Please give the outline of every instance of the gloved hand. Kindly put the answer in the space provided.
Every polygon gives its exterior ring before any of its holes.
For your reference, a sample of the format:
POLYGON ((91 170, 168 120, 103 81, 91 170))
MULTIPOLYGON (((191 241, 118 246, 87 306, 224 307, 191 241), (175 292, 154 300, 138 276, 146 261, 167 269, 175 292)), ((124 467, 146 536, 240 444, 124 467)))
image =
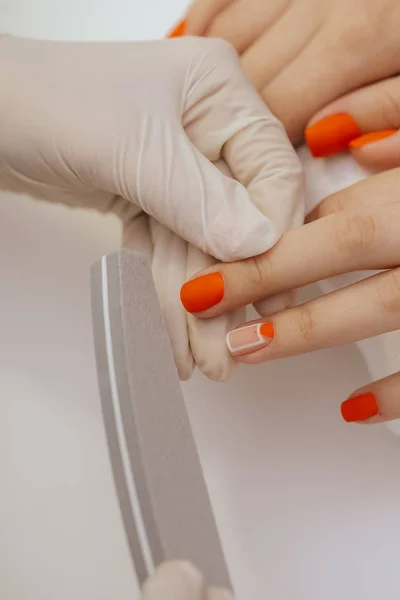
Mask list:
POLYGON ((183 562, 172 562, 170 563, 165 563, 158 568, 154 576, 145 583, 142 593, 141 600, 233 600, 232 594, 225 589, 217 588, 211 588, 205 589, 203 578, 200 572, 189 563, 183 562))
POLYGON ((114 211, 121 217, 124 227, 124 242, 129 247, 147 249, 151 258, 156 285, 181 379, 190 377, 195 361, 210 378, 225 379, 229 374, 232 363, 225 346, 225 333, 243 318, 236 313, 206 324, 191 317, 188 322, 179 300, 179 289, 186 279, 215 260, 229 261, 259 254, 274 245, 284 230, 299 224, 303 220, 302 175, 298 159, 278 121, 273 117, 241 71, 235 53, 224 41, 193 38, 143 43, 78 43, 48 42, 2 37, 0 41, 0 116, 2 124, 0 142, 0 187, 73 206, 88 206, 104 211, 114 211), (218 161, 223 170, 231 170, 234 180, 212 164, 218 161))

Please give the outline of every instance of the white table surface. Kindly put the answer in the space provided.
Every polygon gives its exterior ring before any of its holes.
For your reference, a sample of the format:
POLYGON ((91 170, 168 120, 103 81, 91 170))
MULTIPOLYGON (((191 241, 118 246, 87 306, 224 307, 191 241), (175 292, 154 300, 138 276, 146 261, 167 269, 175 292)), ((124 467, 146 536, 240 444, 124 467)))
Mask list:
MULTIPOLYGON (((101 255, 118 247, 119 229, 116 220, 81 211, 72 211, 2 194, 0 202, 0 474, 0 597, 9 600, 133 600, 137 593, 112 481, 100 410, 91 337, 88 268, 101 255)), ((239 600, 398 600, 400 592, 400 494, 399 441, 384 427, 348 426, 341 422, 338 407, 347 394, 370 377, 361 352, 355 345, 240 371, 234 382, 219 386, 197 376, 183 387, 239 600)), ((0 0, 0 14, 3 31, 38 37, 73 39, 138 39, 161 36, 183 9, 182 1, 90 0, 0 0)))

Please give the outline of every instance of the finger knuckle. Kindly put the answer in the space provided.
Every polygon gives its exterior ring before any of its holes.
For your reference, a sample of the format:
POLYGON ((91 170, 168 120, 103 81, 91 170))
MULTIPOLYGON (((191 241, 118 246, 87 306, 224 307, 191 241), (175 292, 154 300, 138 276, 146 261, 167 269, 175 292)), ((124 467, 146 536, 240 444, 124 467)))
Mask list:
POLYGON ((377 234, 377 229, 375 221, 373 217, 369 215, 365 215, 353 214, 355 215, 345 216, 333 229, 333 239, 336 249, 347 256, 351 257, 358 256, 371 248, 375 242, 377 234))
POLYGON ((315 330, 315 322, 314 318, 313 313, 309 305, 306 304, 299 308, 298 318, 295 323, 296 334, 303 340, 307 342, 313 339, 315 330))
POLYGON ((378 288, 378 300, 380 308, 389 313, 400 313, 400 269, 398 268, 385 273, 380 286, 378 288))
POLYGON ((361 49, 370 48, 371 40, 376 34, 374 21, 371 15, 368 11, 361 11, 355 10, 353 14, 347 15, 346 19, 342 20, 339 33, 335 27, 336 33, 334 36, 334 44, 346 53, 354 51, 356 56, 361 49))
POLYGON ((242 262, 246 276, 246 280, 248 284, 252 287, 256 287, 260 286, 264 282, 269 280, 270 266, 270 261, 266 255, 258 255, 260 256, 251 257, 246 259, 242 262))
POLYGON ((376 104, 381 107, 382 119, 390 126, 394 128, 398 128, 400 121, 400 99, 399 101, 400 86, 398 81, 390 81, 391 85, 377 86, 381 93, 381 97, 376 104))

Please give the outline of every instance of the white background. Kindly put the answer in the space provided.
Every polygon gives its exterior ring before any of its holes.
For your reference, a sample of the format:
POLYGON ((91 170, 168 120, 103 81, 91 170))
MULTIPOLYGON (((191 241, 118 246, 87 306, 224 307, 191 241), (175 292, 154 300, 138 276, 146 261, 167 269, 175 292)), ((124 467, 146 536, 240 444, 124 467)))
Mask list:
MULTIPOLYGON (((131 600, 138 597, 111 478, 99 404, 91 336, 88 267, 104 253, 119 247, 118 222, 94 214, 57 208, 3 195, 0 203, 0 597, 9 600, 131 600)), ((341 422, 338 407, 347 394, 370 377, 359 349, 351 346, 241 371, 235 381, 221 386, 197 378, 183 386, 239 600, 398 600, 400 593, 398 558, 400 554, 400 443, 385 427, 348 426, 341 422)), ((3 31, 38 37, 73 39, 140 39, 161 36, 178 17, 184 3, 177 0, 10 0, 0 0, 0 17, 3 31)))

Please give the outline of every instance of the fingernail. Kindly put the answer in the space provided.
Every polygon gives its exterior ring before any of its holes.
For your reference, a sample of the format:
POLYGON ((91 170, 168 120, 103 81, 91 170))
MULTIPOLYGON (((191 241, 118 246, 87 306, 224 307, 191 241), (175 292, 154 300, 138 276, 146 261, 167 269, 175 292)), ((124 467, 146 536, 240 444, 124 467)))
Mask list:
POLYGON ((184 36, 186 31, 187 25, 187 23, 185 19, 184 19, 179 22, 171 32, 167 34, 166 38, 175 38, 184 36))
POLYGON ((251 353, 268 346, 272 341, 274 337, 274 327, 272 323, 268 322, 256 323, 241 327, 232 331, 227 334, 227 346, 232 355, 237 356, 251 353))
POLYGON ((191 313, 200 313, 218 304, 224 298, 224 281, 221 273, 213 273, 193 279, 189 281, 182 286, 180 294, 181 301, 185 309, 191 313))
POLYGON ((355 139, 350 142, 349 147, 353 149, 357 149, 362 147, 384 139, 391 136, 395 134, 399 130, 382 130, 368 133, 361 136, 355 139))
POLYGON ((347 422, 352 422, 363 421, 377 415, 378 413, 378 404, 375 395, 372 393, 367 393, 352 397, 343 402, 341 406, 341 412, 343 419, 347 422))
POLYGON ((359 127, 351 116, 347 114, 335 114, 324 118, 305 129, 305 139, 309 149, 314 157, 324 157, 341 152, 347 149, 351 141, 359 137, 361 133, 359 127))

